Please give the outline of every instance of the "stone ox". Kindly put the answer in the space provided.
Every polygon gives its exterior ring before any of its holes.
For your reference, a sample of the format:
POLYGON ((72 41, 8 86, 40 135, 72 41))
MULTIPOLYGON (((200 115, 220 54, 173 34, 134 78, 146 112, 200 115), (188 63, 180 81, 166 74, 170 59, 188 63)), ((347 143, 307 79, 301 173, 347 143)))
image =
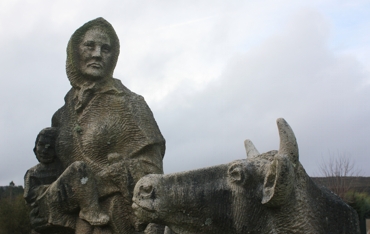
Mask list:
POLYGON ((278 119, 277 123, 280 137, 280 150, 259 154, 250 140, 246 140, 245 144, 247 155, 246 159, 234 161, 230 163, 186 172, 163 175, 148 175, 140 179, 134 189, 133 207, 137 216, 145 222, 152 222, 168 226, 174 233, 223 233, 227 234, 256 233, 315 233, 329 234, 360 233, 356 212, 333 193, 316 185, 307 174, 299 161, 299 154, 295 135, 290 127, 284 119, 278 119))

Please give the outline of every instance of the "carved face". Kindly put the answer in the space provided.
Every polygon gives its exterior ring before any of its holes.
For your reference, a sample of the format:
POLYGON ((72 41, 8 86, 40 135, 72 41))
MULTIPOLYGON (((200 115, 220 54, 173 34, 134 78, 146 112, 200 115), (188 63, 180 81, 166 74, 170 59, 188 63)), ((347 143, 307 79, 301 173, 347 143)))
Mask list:
POLYGON ((106 77, 109 73, 113 57, 110 38, 102 29, 96 27, 90 29, 85 33, 84 37, 79 46, 80 66, 80 70, 82 74, 88 78, 93 80, 102 79, 106 77))
POLYGON ((36 146, 36 156, 39 161, 40 162, 46 164, 50 163, 54 161, 55 155, 54 142, 52 138, 44 135, 41 135, 38 140, 36 146))

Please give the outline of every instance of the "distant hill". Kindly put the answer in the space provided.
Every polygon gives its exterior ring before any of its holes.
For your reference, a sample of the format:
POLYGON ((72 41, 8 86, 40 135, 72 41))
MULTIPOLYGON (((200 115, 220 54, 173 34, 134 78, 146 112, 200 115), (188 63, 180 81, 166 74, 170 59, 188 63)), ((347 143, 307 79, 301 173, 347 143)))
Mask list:
POLYGON ((318 184, 326 187, 330 190, 332 186, 338 186, 339 182, 339 185, 344 185, 357 192, 365 193, 370 194, 370 177, 339 177, 340 181, 338 182, 338 178, 336 177, 310 177, 318 184))

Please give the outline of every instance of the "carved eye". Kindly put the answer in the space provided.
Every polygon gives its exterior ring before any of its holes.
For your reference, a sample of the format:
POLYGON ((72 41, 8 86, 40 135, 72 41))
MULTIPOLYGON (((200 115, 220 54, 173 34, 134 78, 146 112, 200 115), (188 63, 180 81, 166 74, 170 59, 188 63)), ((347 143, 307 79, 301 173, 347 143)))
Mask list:
POLYGON ((245 180, 245 176, 244 167, 243 167, 239 164, 235 164, 231 166, 228 171, 228 176, 231 182, 236 183, 243 183, 245 180))
POLYGON ((109 53, 111 49, 109 45, 105 44, 104 44, 101 49, 103 52, 108 53, 109 53))
POLYGON ((142 185, 141 187, 140 185, 139 194, 140 195, 146 197, 146 196, 150 196, 152 195, 154 188, 153 190, 153 186, 149 185, 142 185))
POLYGON ((93 49, 95 45, 93 41, 86 41, 84 44, 84 46, 88 48, 90 50, 92 50, 93 49))

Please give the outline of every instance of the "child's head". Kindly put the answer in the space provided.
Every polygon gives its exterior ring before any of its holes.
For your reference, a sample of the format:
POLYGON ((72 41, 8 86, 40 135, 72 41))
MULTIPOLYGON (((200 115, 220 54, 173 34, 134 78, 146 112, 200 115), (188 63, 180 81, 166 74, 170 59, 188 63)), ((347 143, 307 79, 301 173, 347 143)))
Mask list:
POLYGON ((55 141, 57 133, 56 128, 50 127, 42 129, 40 132, 37 136, 34 149, 33 149, 36 156, 39 162, 42 163, 47 164, 53 162, 55 158, 55 141))

